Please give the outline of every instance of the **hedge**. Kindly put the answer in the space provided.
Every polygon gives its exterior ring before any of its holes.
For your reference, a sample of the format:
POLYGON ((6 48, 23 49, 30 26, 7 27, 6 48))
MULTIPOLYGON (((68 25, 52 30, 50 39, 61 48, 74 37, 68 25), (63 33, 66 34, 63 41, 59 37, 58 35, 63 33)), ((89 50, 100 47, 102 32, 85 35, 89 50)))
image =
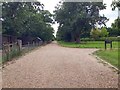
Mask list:
POLYGON ((102 37, 98 39, 90 38, 82 38, 79 40, 84 41, 105 41, 107 38, 107 40, 118 41, 120 40, 120 36, 119 38, 117 37, 102 37))

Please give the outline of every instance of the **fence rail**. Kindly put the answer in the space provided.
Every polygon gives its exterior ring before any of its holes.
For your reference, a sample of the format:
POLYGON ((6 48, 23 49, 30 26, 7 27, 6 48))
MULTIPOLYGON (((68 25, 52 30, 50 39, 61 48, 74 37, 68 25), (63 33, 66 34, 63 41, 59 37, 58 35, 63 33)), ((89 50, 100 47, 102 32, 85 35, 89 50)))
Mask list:
POLYGON ((40 42, 35 42, 31 43, 27 42, 29 43, 25 45, 22 45, 22 43, 19 39, 17 42, 8 44, 3 44, 2 49, 2 61, 3 63, 12 59, 15 57, 20 56, 20 55, 29 51, 33 49, 42 45, 44 43, 40 42))

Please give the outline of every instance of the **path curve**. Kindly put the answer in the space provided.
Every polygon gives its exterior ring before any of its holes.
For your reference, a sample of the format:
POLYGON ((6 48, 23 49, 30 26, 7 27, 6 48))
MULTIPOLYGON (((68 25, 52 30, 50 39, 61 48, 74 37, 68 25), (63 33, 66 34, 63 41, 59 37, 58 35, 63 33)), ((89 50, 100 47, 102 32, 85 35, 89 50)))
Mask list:
POLYGON ((3 69, 3 88, 117 88, 118 78, 118 77, 117 73, 107 66, 105 66, 97 60, 96 59, 96 58, 90 55, 92 53, 97 50, 95 49, 86 49, 68 48, 62 47, 56 44, 57 43, 54 43, 47 45, 36 50, 22 57, 15 61, 16 62, 7 66, 3 69))

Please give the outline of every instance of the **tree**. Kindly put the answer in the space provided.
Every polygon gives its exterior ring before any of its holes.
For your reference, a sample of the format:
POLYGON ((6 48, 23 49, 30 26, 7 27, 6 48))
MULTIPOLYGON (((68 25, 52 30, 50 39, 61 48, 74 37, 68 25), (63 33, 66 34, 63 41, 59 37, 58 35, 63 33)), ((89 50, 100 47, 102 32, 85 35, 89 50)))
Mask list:
POLYGON ((17 38, 21 39, 26 42, 31 41, 35 38, 38 37, 42 38, 43 41, 48 41, 52 40, 53 36, 53 27, 52 29, 51 25, 53 22, 52 18, 52 14, 49 11, 45 10, 44 9, 44 5, 39 2, 9 2, 5 3, 5 1, 2 6, 3 14, 2 12, 2 16, 3 22, 2 20, 3 27, 3 31, 2 33, 4 34, 16 36, 17 38))
POLYGON ((75 3, 71 2, 67 3, 68 2, 63 2, 63 4, 57 6, 55 12, 54 10, 55 15, 55 19, 59 24, 58 32, 57 36, 61 38, 63 40, 71 41, 79 43, 80 41, 81 36, 84 36, 87 32, 87 34, 91 32, 90 31, 91 29, 96 27, 96 24, 102 25, 103 23, 105 26, 105 22, 108 20, 104 15, 102 16, 99 15, 99 11, 105 9, 106 7, 102 3, 94 2, 83 2, 77 3, 79 2, 73 2, 75 3))
POLYGON ((114 21, 115 22, 111 24, 113 25, 111 25, 113 30, 115 31, 113 32, 117 35, 115 36, 120 36, 120 18, 119 17, 114 21))
POLYGON ((97 40, 101 37, 108 37, 109 33, 106 28, 107 27, 102 27, 101 29, 95 28, 97 29, 92 29, 90 33, 91 37, 95 39, 96 40, 97 40))
POLYGON ((91 37, 95 39, 96 40, 100 38, 101 32, 98 28, 96 29, 92 29, 90 33, 91 37))
POLYGON ((100 35, 102 37, 108 37, 109 33, 106 28, 107 27, 103 27, 101 30, 100 35))
POLYGON ((113 11, 114 9, 115 11, 116 7, 120 10, 120 0, 116 1, 117 0, 113 0, 112 4, 111 5, 113 11))

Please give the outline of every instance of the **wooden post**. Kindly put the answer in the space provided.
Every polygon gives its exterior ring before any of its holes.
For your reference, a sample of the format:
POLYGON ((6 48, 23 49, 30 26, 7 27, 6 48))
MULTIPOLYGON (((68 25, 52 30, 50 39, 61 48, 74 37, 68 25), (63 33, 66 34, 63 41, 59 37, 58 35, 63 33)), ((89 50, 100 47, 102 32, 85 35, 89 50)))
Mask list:
POLYGON ((112 41, 108 40, 105 40, 105 51, 107 48, 107 44, 110 44, 110 48, 112 49, 112 41))
POLYGON ((18 43, 19 51, 23 50, 22 49, 22 40, 18 40, 17 43, 18 43))
POLYGON ((35 42, 33 40, 33 48, 35 46, 35 42))
POLYGON ((110 47, 111 45, 111 50, 112 48, 112 40, 110 44, 111 44, 110 47))
POLYGON ((30 43, 28 41, 28 51, 29 49, 30 43))

